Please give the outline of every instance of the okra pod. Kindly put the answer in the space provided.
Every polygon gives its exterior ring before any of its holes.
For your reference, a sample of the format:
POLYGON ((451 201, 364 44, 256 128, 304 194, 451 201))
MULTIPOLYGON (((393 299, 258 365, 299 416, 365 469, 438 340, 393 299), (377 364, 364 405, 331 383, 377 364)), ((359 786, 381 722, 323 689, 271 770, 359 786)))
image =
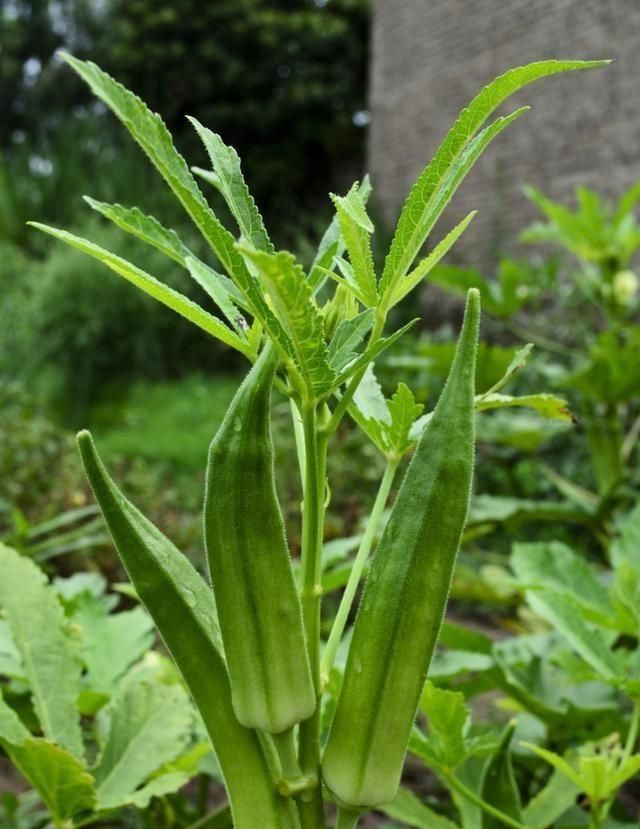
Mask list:
POLYGON ((271 772, 256 733, 242 726, 236 719, 231 700, 231 691, 224 661, 218 649, 214 602, 210 589, 185 556, 122 495, 102 464, 89 433, 81 432, 78 436, 78 443, 85 471, 123 564, 139 597, 149 612, 184 679, 202 716, 212 741, 226 785, 235 829, 255 829, 257 817, 264 829, 296 829, 298 823, 291 801, 280 796, 273 785, 271 772))
POLYGON ((303 628, 301 604, 296 588, 282 518, 275 487, 273 449, 270 421, 270 397, 276 366, 276 358, 271 346, 267 346, 237 392, 210 447, 208 464, 204 514, 207 555, 231 685, 234 709, 239 720, 244 726, 279 734, 311 716, 315 707, 315 697, 303 628))
POLYGON ((408 468, 386 528, 372 561, 355 625, 342 686, 322 764, 325 783, 340 802, 351 806, 374 807, 392 801, 397 791, 412 725, 445 610, 454 566, 468 510, 474 459, 474 415, 475 371, 480 309, 479 293, 474 288, 468 292, 464 321, 448 380, 408 468))

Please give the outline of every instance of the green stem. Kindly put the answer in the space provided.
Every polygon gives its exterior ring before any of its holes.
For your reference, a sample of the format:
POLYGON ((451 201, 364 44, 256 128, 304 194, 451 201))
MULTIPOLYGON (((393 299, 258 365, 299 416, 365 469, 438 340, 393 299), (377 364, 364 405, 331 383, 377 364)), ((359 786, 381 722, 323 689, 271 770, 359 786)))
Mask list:
POLYGON ((335 829, 356 829, 361 815, 361 810, 354 810, 338 807, 335 829))
POLYGON ((512 829, 528 829, 525 825, 496 808, 492 806, 470 789, 451 773, 443 773, 443 777, 448 785, 483 811, 512 829))
POLYGON ((231 812, 228 804, 224 804, 201 818, 190 824, 186 829, 231 829, 232 825, 231 820, 231 812))
POLYGON ((354 561, 353 565, 321 662, 320 674, 322 685, 326 685, 346 624, 365 565, 377 533, 380 522, 399 464, 399 459, 394 458, 388 460, 368 522, 354 561))
POLYGON ((302 575, 301 596, 306 639, 317 703, 315 711, 311 718, 300 724, 299 732, 300 754, 300 764, 305 775, 312 778, 317 784, 314 788, 301 794, 299 800, 299 810, 303 829, 324 829, 325 823, 320 784, 320 700, 321 696, 319 655, 320 651, 321 575, 321 559, 324 525, 327 434, 320 434, 318 413, 315 405, 307 404, 301 407, 306 461, 305 465, 304 496, 302 518, 302 550, 301 571, 302 575))

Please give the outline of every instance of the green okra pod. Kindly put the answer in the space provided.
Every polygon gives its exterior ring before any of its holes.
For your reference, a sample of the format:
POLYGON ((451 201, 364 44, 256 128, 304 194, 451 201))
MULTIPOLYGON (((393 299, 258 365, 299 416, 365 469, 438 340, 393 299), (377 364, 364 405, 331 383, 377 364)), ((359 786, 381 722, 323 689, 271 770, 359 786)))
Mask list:
POLYGON ((312 715, 316 703, 303 627, 301 604, 296 588, 275 486, 273 451, 270 422, 270 396, 277 360, 271 346, 267 346, 237 392, 209 451, 204 517, 207 554, 231 685, 234 709, 239 720, 246 726, 272 733, 280 733, 312 715))
POLYGON ((390 802, 397 792, 412 724, 445 611, 455 561, 468 510, 474 458, 474 405, 476 356, 480 310, 479 292, 473 288, 468 294, 464 321, 448 380, 407 471, 385 532, 375 553, 356 620, 342 686, 322 764, 325 783, 342 804, 371 807, 390 802))
POLYGON ((102 464, 90 434, 85 431, 78 434, 78 444, 86 473, 123 564, 141 600, 151 615, 166 645, 173 657, 199 709, 212 741, 224 777, 236 829, 256 829, 256 815, 260 815, 261 825, 270 829, 295 829, 297 822, 291 802, 279 796, 273 785, 271 774, 256 733, 239 724, 232 707, 230 686, 224 661, 220 653, 215 619, 216 611, 211 590, 184 555, 122 495, 102 464))

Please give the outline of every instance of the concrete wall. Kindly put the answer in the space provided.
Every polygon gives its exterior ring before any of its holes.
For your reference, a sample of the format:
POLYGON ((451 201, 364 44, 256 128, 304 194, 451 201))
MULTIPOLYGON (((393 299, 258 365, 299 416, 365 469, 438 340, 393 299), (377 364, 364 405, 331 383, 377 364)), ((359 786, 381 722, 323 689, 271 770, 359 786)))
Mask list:
POLYGON ((513 253, 516 233, 537 215, 520 190, 528 182, 553 197, 570 198, 577 185, 587 185, 614 196, 640 178, 640 0, 374 0, 370 100, 369 165, 379 205, 390 222, 395 216, 412 182, 431 156, 461 108, 489 81, 509 68, 534 60, 550 58, 615 58, 609 67, 545 79, 517 94, 499 110, 506 113, 525 103, 533 108, 495 140, 458 191, 436 231, 435 240, 472 208, 481 210, 458 247, 457 261, 487 265, 495 261, 500 246, 513 253))

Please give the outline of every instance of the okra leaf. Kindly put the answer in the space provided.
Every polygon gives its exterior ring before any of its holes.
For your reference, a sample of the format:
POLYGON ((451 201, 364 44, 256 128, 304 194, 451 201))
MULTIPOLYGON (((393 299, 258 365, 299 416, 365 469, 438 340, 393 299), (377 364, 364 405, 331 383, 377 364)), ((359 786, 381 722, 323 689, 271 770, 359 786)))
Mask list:
POLYGON ((203 288, 232 326, 241 339, 246 339, 245 333, 249 326, 234 301, 238 299, 233 283, 227 284, 229 280, 216 272, 208 266, 196 258, 189 256, 185 261, 185 265, 193 279, 203 288))
POLYGON ((389 304, 390 308, 397 304, 425 278, 449 251, 471 222, 477 211, 472 211, 442 239, 426 257, 405 277, 400 281, 390 299, 389 304))
POLYGON ((466 738, 470 727, 470 713, 463 694, 439 688, 427 679, 420 701, 420 708, 428 719, 429 736, 427 741, 422 738, 417 740, 412 736, 411 751, 437 767, 452 770, 461 764, 467 756, 466 738))
POLYGON ((368 309, 350 319, 343 319, 338 325, 328 347, 328 358, 330 366, 337 372, 341 371, 353 359, 357 356, 357 349, 372 327, 375 314, 374 309, 368 309))
POLYGON ((250 193, 242 173, 240 159, 234 148, 225 144, 219 135, 206 128, 196 118, 188 117, 201 139, 209 155, 217 180, 217 188, 224 198, 244 238, 256 249, 272 253, 274 249, 265 229, 262 218, 250 193))
POLYGON ((382 812, 391 818, 416 829, 458 829, 458 824, 446 817, 437 813, 420 801, 418 797, 407 788, 401 787, 395 799, 389 804, 380 808, 382 812))
POLYGON ((146 809, 153 797, 159 797, 176 792, 189 781, 190 776, 184 772, 175 771, 165 774, 153 779, 145 785, 129 795, 125 803, 134 806, 139 809, 146 809))
POLYGON ((235 247, 235 238, 219 221, 207 203, 184 159, 174 147, 171 135, 159 115, 150 111, 143 101, 111 77, 92 62, 82 61, 67 54, 62 54, 65 60, 90 87, 95 95, 107 105, 127 129, 160 173, 210 245, 227 271, 232 277, 246 280, 247 274, 245 265, 235 247))
POLYGON ((485 87, 460 114, 431 161, 415 183, 403 207, 381 279, 381 289, 392 295, 396 285, 404 277, 440 214, 455 190, 484 148, 521 110, 506 119, 497 119, 492 126, 479 135, 480 141, 474 139, 482 125, 495 109, 511 95, 526 85, 546 76, 564 71, 602 65, 602 61, 543 61, 510 70, 485 87))
POLYGON ((82 633, 82 646, 81 655, 86 671, 83 684, 92 692, 104 694, 111 696, 116 690, 118 682, 133 664, 139 660, 153 645, 153 621, 142 607, 136 607, 131 610, 109 614, 105 605, 87 594, 78 597, 71 619, 73 623, 80 626, 82 633))
POLYGON ((353 404, 348 408, 351 416, 383 455, 400 459, 416 442, 409 437, 414 421, 422 413, 423 404, 416 404, 413 394, 404 383, 400 383, 391 399, 385 399, 374 373, 373 363, 368 368, 355 393, 353 404))
POLYGON ((367 214, 365 205, 358 192, 358 185, 356 181, 345 197, 332 195, 332 199, 336 208, 340 230, 349 255, 355 281, 358 287, 360 295, 367 306, 372 307, 377 304, 377 283, 374 268, 370 237, 375 229, 367 214))
POLYGON ((28 737, 21 744, 3 743, 13 764, 22 773, 44 802, 57 825, 66 826, 73 817, 81 813, 92 811, 95 805, 94 779, 77 758, 59 746, 43 739, 28 737))
POLYGON ((358 356, 357 348, 371 330, 375 313, 374 308, 369 308, 351 319, 344 319, 339 322, 335 333, 331 339, 328 350, 329 364, 334 371, 340 371, 358 356))
POLYGON ((177 233, 171 229, 166 228, 152 216, 146 215, 137 207, 128 208, 118 204, 110 204, 98 201, 85 195, 84 199, 90 207, 98 212, 123 230, 133 235, 162 252, 167 256, 183 266, 187 257, 193 255, 188 248, 180 239, 177 233))
POLYGON ((561 633, 570 645, 597 674, 602 680, 615 683, 623 679, 621 669, 615 654, 609 647, 609 638, 602 629, 586 623, 580 614, 580 605, 567 595, 549 591, 542 592, 531 590, 526 593, 527 602, 533 611, 561 633))
POLYGON ((568 546, 560 542, 518 543, 514 545, 511 558, 511 563, 519 584, 522 589, 541 591, 551 591, 560 595, 569 597, 583 609, 583 613, 586 617, 606 624, 612 615, 613 611, 605 584, 598 579, 592 566, 582 557, 573 552, 568 546))
POLYGON ((517 407, 525 407, 535 411, 544 418, 558 420, 570 423, 574 423, 574 418, 569 409, 566 399, 547 393, 541 393, 516 396, 495 393, 479 395, 476 401, 476 411, 481 412, 495 409, 517 407))
POLYGON ((24 668, 20 654, 17 649, 13 640, 8 624, 4 619, 0 619, 0 675, 4 677, 25 679, 24 668))
POLYGON ((111 723, 107 738, 94 772, 96 783, 98 808, 103 809, 117 808, 131 801, 131 797, 142 783, 154 772, 178 756, 188 743, 193 719, 193 713, 188 697, 180 685, 130 681, 124 683, 120 692, 114 698, 111 705, 111 723))
POLYGON ((387 403, 391 422, 387 428, 387 437, 390 446, 396 454, 403 455, 413 444, 410 435, 411 429, 416 419, 420 416, 424 405, 416 403, 413 393, 404 383, 399 383, 396 391, 387 403))
POLYGON ((271 254, 243 247, 243 254, 256 266, 276 314, 293 347, 292 356, 309 392, 314 395, 322 395, 330 389, 336 374, 329 364, 329 355, 324 336, 324 323, 320 312, 302 268, 288 251, 271 254))
POLYGON ((522 812, 522 821, 531 829, 543 829, 554 824, 560 816, 573 806, 580 791, 579 786, 567 779, 559 770, 554 770, 546 785, 527 803, 522 812))
POLYGON ((84 751, 78 711, 76 705, 80 687, 81 664, 79 658, 79 643, 72 635, 55 591, 47 584, 46 577, 33 562, 0 543, 0 606, 4 612, 16 647, 21 657, 26 678, 41 728, 47 738, 77 758, 83 758, 84 751))
POLYGON ((96 259, 149 295, 224 343, 250 357, 247 342, 231 330, 221 321, 204 310, 200 306, 131 263, 91 242, 68 232, 35 222, 29 224, 83 252, 96 259))
POLYGON ((5 740, 10 743, 17 744, 21 744, 32 735, 24 725, 17 714, 5 701, 0 692, 0 740, 5 740))
POLYGON ((123 563, 141 600, 148 610, 176 663, 199 710, 213 744, 229 795, 236 829, 255 829, 255 815, 260 813, 265 829, 294 829, 287 804, 277 795, 257 734, 239 725, 234 713, 226 667, 221 654, 221 645, 212 590, 195 570, 192 564, 122 495, 100 461, 89 432, 81 432, 77 439, 86 473, 123 563))
POLYGON ((617 528, 617 533, 611 544, 611 556, 614 566, 621 566, 624 562, 636 570, 640 571, 640 501, 635 507, 619 524, 617 528))
MULTIPOLYGON (((488 803, 516 821, 521 822, 521 801, 511 760, 510 745, 516 724, 512 722, 504 729, 495 753, 489 758, 483 774, 481 789, 481 797, 488 803)), ((504 824, 499 820, 485 812, 482 819, 482 829, 502 829, 504 824)))
MULTIPOLYGON (((345 249, 345 243, 341 234, 337 212, 323 234, 309 273, 309 282, 315 294, 323 284, 334 258, 342 256, 345 249)), ((372 190, 368 174, 363 179, 358 191, 361 201, 366 205, 372 190)))
POLYGON ((367 366, 371 363, 384 351, 392 345, 419 320, 415 318, 392 334, 387 337, 378 339, 363 352, 338 376, 333 384, 334 388, 338 388, 361 369, 367 366))

